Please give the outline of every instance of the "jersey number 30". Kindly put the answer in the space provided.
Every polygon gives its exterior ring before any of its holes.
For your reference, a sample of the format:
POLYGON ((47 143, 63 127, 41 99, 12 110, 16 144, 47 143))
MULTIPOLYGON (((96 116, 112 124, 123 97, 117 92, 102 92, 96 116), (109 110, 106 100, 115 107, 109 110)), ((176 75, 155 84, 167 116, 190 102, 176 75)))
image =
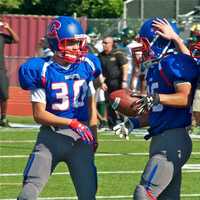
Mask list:
POLYGON ((72 96, 73 94, 73 99, 68 99, 70 98, 68 84, 64 82, 60 83, 53 83, 52 86, 52 90, 55 90, 56 92, 56 99, 60 100, 59 101, 59 103, 53 103, 52 105, 52 109, 55 110, 68 110, 70 106, 70 101, 73 101, 72 105, 76 108, 80 107, 84 105, 84 100, 86 95, 87 89, 88 88, 86 83, 85 80, 75 80, 73 86, 73 91, 72 96))

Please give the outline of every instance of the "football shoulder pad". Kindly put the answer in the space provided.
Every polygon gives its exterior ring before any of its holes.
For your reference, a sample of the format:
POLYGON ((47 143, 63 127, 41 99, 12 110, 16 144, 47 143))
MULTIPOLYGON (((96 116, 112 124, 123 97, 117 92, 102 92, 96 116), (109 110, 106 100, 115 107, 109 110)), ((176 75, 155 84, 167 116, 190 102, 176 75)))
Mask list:
POLYGON ((99 76, 102 71, 100 61, 97 56, 93 55, 95 54, 88 53, 86 57, 85 56, 84 61, 86 65, 86 67, 91 74, 93 78, 91 79, 94 79, 99 76))
POLYGON ((33 90, 38 88, 42 88, 42 70, 45 62, 47 62, 47 58, 31 58, 26 61, 26 62, 21 65, 18 72, 19 82, 21 87, 26 90, 33 90))
POLYGON ((162 59, 161 64, 162 69, 165 75, 166 76, 173 82, 192 82, 197 78, 198 74, 198 68, 197 64, 191 56, 185 54, 179 53, 175 54, 171 54, 162 59))

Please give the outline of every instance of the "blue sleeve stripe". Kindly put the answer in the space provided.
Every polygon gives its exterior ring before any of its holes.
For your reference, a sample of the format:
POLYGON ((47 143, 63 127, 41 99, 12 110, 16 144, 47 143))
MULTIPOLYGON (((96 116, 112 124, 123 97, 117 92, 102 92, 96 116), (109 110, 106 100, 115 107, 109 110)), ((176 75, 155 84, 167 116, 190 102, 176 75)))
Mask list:
POLYGON ((148 190, 150 187, 152 183, 152 181, 156 173, 158 168, 158 164, 156 165, 155 165, 149 176, 148 180, 147 178, 146 189, 148 190))
POLYGON ((26 180, 26 176, 27 177, 33 162, 35 158, 35 154, 31 154, 30 158, 29 159, 26 167, 24 171, 24 177, 26 180))
POLYGON ((95 72, 95 65, 94 64, 89 58, 85 57, 84 61, 87 62, 91 67, 93 72, 94 70, 95 72))

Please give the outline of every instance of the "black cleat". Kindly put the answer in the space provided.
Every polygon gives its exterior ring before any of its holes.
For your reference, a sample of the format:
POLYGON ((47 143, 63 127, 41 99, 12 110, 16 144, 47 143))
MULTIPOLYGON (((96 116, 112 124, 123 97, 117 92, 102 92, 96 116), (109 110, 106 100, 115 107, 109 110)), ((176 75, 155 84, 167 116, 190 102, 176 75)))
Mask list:
POLYGON ((5 127, 10 127, 8 120, 6 118, 1 120, 0 121, 0 126, 5 127))

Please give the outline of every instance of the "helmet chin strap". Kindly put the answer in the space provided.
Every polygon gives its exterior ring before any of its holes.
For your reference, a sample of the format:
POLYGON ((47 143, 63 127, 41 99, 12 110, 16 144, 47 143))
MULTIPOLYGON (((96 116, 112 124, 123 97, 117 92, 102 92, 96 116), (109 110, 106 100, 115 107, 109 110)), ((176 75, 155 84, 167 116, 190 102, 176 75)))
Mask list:
POLYGON ((71 54, 67 54, 64 52, 57 51, 57 56, 62 60, 71 64, 74 63, 78 62, 78 61, 77 57, 76 57, 71 54))
POLYGON ((56 61, 60 66, 62 68, 67 70, 68 69, 71 67, 72 62, 70 62, 66 60, 64 60, 62 56, 61 56, 57 53, 55 51, 55 54, 52 59, 56 61))
POLYGON ((167 44, 158 58, 159 60, 161 58, 166 54, 171 43, 171 41, 169 41, 168 44, 167 44))

